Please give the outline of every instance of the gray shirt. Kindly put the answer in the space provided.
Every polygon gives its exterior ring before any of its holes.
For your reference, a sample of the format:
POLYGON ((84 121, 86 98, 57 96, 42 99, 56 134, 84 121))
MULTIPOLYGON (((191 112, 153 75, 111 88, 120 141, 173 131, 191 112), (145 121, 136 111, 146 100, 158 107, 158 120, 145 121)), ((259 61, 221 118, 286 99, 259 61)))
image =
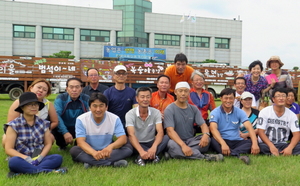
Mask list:
POLYGON ((205 123, 205 122, 201 115, 200 111, 193 105, 188 104, 187 108, 183 109, 178 107, 175 103, 172 103, 165 109, 164 114, 164 126, 165 128, 169 127, 173 127, 176 132, 183 141, 184 141, 190 138, 194 137, 194 127, 193 129, 194 123, 195 123, 200 126, 201 125, 205 123))
POLYGON ((131 126, 133 126, 135 131, 135 135, 139 141, 140 143, 144 143, 152 141, 155 139, 156 125, 157 124, 162 123, 160 111, 154 108, 150 107, 148 107, 148 116, 145 121, 143 121, 139 114, 139 107, 135 107, 126 113, 125 120, 126 118, 126 127, 131 126))

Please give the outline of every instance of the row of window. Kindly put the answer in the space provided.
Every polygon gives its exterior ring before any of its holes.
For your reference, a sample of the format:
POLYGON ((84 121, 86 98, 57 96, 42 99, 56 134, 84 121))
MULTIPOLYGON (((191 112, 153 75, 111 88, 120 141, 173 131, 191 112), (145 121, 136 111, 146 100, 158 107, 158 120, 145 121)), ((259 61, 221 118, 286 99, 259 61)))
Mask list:
MULTIPOLYGON (((43 39, 67 40, 74 40, 74 29, 70 28, 42 27, 42 35, 43 39)), ((80 32, 80 40, 83 41, 108 42, 110 41, 110 31, 95 30, 81 29, 80 32)), ((155 34, 155 45, 179 46, 180 46, 180 35, 155 34)), ((35 38, 35 26, 18 25, 14 25, 13 30, 13 36, 19 38, 35 38)), ((209 37, 191 36, 186 36, 186 47, 194 47, 209 48, 210 39, 209 37)), ((230 39, 226 38, 215 38, 215 48, 229 49, 229 43, 230 39)), ((124 43, 126 39, 130 39, 129 38, 117 38, 117 42, 124 43)), ((143 42, 141 43, 145 44, 148 42, 143 42)))
MULTIPOLYGON (((74 29, 70 28, 64 28, 46 27, 42 27, 42 38, 45 39, 66 40, 74 40, 74 29)), ((109 42, 110 40, 110 31, 95 30, 91 30, 81 29, 80 32, 80 37, 81 41, 88 41, 105 42, 109 42)), ((14 25, 13 30, 13 36, 19 38, 35 38, 35 26, 18 25, 14 25)))
MULTIPOLYGON (((180 45, 180 36, 178 35, 173 35, 159 34, 155 34, 155 44, 158 45, 181 46, 180 45)), ((208 48, 210 47, 209 42, 210 44, 210 39, 209 37, 191 36, 186 36, 186 47, 197 47, 208 48)), ((215 38, 215 48, 218 48, 229 49, 229 43, 230 39, 226 38, 215 38)))

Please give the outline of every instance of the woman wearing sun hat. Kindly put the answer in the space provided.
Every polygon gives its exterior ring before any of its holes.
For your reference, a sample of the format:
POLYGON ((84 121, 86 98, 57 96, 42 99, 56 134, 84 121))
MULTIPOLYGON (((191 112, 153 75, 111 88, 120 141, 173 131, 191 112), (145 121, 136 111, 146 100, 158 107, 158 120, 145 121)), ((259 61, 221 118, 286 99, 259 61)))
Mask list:
POLYGON ((284 65, 284 64, 279 57, 280 56, 271 56, 269 60, 268 60, 266 64, 267 68, 271 68, 271 70, 266 72, 265 75, 265 77, 268 81, 269 91, 269 95, 271 95, 273 89, 278 88, 293 88, 293 83, 290 74, 286 71, 280 68, 284 65))
MULTIPOLYGON (((34 81, 31 84, 28 88, 27 92, 32 92, 36 94, 39 101, 43 102, 46 106, 40 111, 36 114, 41 118, 50 121, 50 130, 52 130, 57 127, 58 123, 58 117, 55 109, 53 103, 52 103, 47 99, 45 98, 48 97, 51 93, 51 85, 47 80, 40 78, 39 78, 34 81)), ((13 102, 8 111, 7 118, 7 122, 9 122, 16 118, 20 116, 20 113, 15 111, 19 104, 19 99, 18 99, 13 102)), ((4 147, 6 137, 4 133, 2 140, 2 146, 4 147)), ((55 140, 54 136, 51 133, 51 138, 53 143, 55 140)))
POLYGON ((43 109, 45 105, 44 103, 39 101, 35 93, 29 92, 24 92, 20 97, 19 102, 19 106, 14 110, 17 112, 22 113, 21 115, 7 124, 6 134, 5 149, 6 154, 11 157, 8 161, 10 172, 7 177, 11 177, 21 173, 33 174, 43 172, 58 172, 65 173, 67 170, 64 168, 58 169, 62 163, 62 156, 57 154, 47 155, 50 150, 52 145, 51 134, 49 128, 50 122, 40 118, 36 115, 39 111, 43 109))

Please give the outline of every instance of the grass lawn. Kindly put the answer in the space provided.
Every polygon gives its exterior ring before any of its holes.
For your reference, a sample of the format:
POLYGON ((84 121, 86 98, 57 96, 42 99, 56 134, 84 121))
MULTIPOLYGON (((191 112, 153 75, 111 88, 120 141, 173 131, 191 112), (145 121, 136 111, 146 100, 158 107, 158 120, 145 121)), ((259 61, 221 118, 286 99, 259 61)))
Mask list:
MULTIPOLYGON (((299 184, 299 176, 300 156, 284 157, 271 157, 259 155, 255 156, 250 155, 251 161, 251 165, 246 165, 236 158, 230 157, 225 157, 225 162, 208 162, 200 160, 177 160, 173 159, 166 161, 162 160, 158 165, 148 164, 144 167, 140 167, 133 163, 134 158, 128 158, 129 166, 126 168, 119 168, 105 167, 84 169, 82 164, 73 163, 68 151, 58 151, 58 146, 54 145, 50 153, 61 154, 64 158, 63 166, 68 167, 69 171, 66 175, 53 174, 21 175, 11 179, 5 178, 9 171, 4 150, 1 145, 0 160, 0 185, 13 185, 34 186, 39 185, 43 186, 48 185, 56 185, 71 186, 78 185, 82 186, 89 185, 143 185, 165 185, 176 186, 209 185, 213 186, 218 185, 239 185, 243 186, 248 185, 287 185, 291 186, 299 184)), ((0 95, 0 123, 4 124, 6 121, 7 111, 12 102, 7 95, 0 95)), ((56 96, 52 96, 49 100, 53 100, 56 96)), ((3 129, 0 134, 3 135, 3 129)))

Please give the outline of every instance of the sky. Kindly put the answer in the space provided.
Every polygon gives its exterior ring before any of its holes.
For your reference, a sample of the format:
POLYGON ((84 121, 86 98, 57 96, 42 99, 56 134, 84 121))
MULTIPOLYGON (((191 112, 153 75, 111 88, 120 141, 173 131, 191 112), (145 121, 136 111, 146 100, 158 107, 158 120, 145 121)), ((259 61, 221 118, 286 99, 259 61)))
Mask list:
MULTIPOLYGON (((152 13, 159 13, 179 15, 187 14, 195 15, 198 17, 206 17, 226 19, 240 18, 243 22, 242 27, 242 66, 247 66, 255 60, 261 60, 265 66, 267 60, 274 55, 278 55, 284 64, 283 68, 287 69, 291 69, 295 66, 300 67, 300 20, 299 22, 300 14, 300 0, 213 0, 152 0, 152 13)), ((17 1, 36 2, 40 3, 57 4, 91 7, 99 8, 112 9, 112 0, 27 0, 14 0, 17 1)))

